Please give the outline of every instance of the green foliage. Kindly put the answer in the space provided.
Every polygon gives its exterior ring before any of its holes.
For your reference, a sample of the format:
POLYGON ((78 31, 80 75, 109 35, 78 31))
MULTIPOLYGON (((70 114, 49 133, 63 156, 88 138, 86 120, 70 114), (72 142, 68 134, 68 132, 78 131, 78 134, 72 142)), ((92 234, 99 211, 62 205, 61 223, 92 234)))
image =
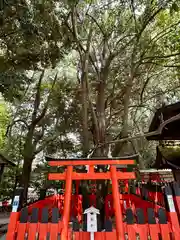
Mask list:
POLYGON ((68 46, 66 38, 62 33, 62 28, 61 24, 58 20, 54 13, 56 11, 56 7, 54 2, 50 0, 48 1, 19 1, 11 1, 11 4, 5 1, 0 12, 0 23, 1 27, 0 32, 0 41, 1 49, 0 62, 0 66, 1 71, 5 71, 11 69, 35 69, 39 68, 39 62, 43 67, 50 66, 54 67, 61 56, 66 52, 66 48, 58 46, 60 44, 68 46))
MULTIPOLYGON (((0 185, 0 195, 2 199, 7 198, 12 198, 14 193, 14 188, 17 187, 18 182, 19 184, 20 177, 22 170, 21 164, 20 164, 22 161, 22 154, 21 154, 23 146, 20 138, 15 136, 11 136, 11 137, 4 139, 4 143, 2 149, 1 147, 1 152, 10 160, 16 164, 16 166, 14 167, 9 166, 5 168, 0 185)), ((11 119, 9 119, 8 124, 9 124, 11 119)))
POLYGON ((26 88, 30 81, 30 79, 26 76, 24 72, 15 72, 11 70, 7 71, 5 71, 0 73, 0 91, 5 99, 8 101, 12 102, 16 100, 21 100, 22 97, 26 88))
POLYGON ((0 196, 1 200, 6 199, 4 198, 12 199, 14 193, 14 189, 18 186, 16 185, 15 187, 16 180, 18 183, 19 179, 22 169, 20 168, 16 169, 16 167, 11 167, 9 168, 5 168, 5 170, 3 174, 3 178, 0 185, 0 196))
POLYGON ((178 1, 176 2, 174 2, 171 7, 170 10, 171 14, 175 13, 173 12, 178 12, 179 11, 179 7, 177 2, 180 2, 178 1))
MULTIPOLYGON (((1 48, 0 59, 1 80, 0 91, 6 99, 12 103, 12 119, 9 130, 9 142, 13 143, 6 146, 7 150, 15 160, 31 157, 31 161, 40 154, 55 154, 60 157, 66 158, 74 156, 82 156, 86 139, 88 152, 98 145, 109 141, 113 142, 127 135, 131 136, 148 130, 149 120, 157 108, 165 101, 171 103, 179 100, 179 70, 180 60, 179 1, 151 1, 147 0, 139 1, 60 1, 12 1, 9 5, 5 4, 0 14, 0 44, 1 48), (45 69, 44 77, 40 83, 41 69, 45 69), (34 76, 30 78, 31 72, 25 70, 33 70, 34 76), (57 79, 54 84, 54 78, 58 71, 57 79), (35 120, 42 116, 38 121, 33 121, 35 115, 35 120), (101 128, 105 123, 105 129, 101 128)), ((150 166, 154 158, 155 144, 149 143, 143 139, 132 141, 129 148, 125 142, 123 147, 116 142, 111 144, 111 152, 114 157, 127 153, 139 153, 143 167, 150 166)), ((32 182, 38 189, 46 184, 46 179, 33 171, 32 182), (40 177, 44 178, 41 182, 40 177)), ((38 171, 47 173, 47 166, 38 166, 38 171)), ((99 152, 95 150, 94 155, 98 157, 99 152)))
POLYGON ((9 114, 6 103, 1 100, 0 103, 0 148, 1 152, 3 148, 4 148, 6 140, 5 138, 6 132, 7 127, 10 120, 9 115, 9 114))

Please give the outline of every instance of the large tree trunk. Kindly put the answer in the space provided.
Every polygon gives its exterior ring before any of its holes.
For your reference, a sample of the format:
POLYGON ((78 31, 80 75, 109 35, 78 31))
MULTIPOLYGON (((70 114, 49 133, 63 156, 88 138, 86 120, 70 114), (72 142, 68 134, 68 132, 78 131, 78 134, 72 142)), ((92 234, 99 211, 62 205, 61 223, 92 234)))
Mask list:
POLYGON ((88 135, 89 137, 88 124, 88 110, 87 93, 87 85, 85 80, 82 80, 81 86, 82 88, 82 120, 83 132, 82 134, 83 138, 82 136, 83 142, 83 156, 86 157, 87 157, 89 150, 89 139, 88 135))
MULTIPOLYGON (((104 144, 106 139, 106 126, 105 109, 105 85, 104 81, 101 81, 99 84, 98 89, 98 93, 96 106, 98 125, 98 133, 96 135, 96 139, 98 136, 98 144, 104 144)), ((97 149, 97 155, 102 157, 106 157, 107 155, 106 147, 104 146, 97 149)))
POLYGON ((24 150, 23 154, 24 158, 23 166, 21 180, 20 186, 24 188, 23 193, 22 203, 23 205, 27 203, 27 196, 30 179, 32 167, 32 163, 34 158, 34 147, 32 142, 34 130, 34 126, 32 125, 27 134, 26 139, 24 146, 24 150))
POLYGON ((26 204, 27 202, 27 197, 29 184, 31 175, 32 165, 33 159, 31 158, 26 158, 28 159, 24 159, 23 167, 22 171, 21 186, 22 188, 23 186, 23 190, 22 203, 21 201, 22 206, 26 204))
MULTIPOLYGON (((124 104, 124 112, 122 120, 122 128, 120 136, 120 138, 123 138, 128 137, 128 130, 129 124, 128 126, 129 116, 129 107, 131 94, 132 84, 132 77, 130 77, 128 83, 126 87, 126 91, 125 92, 123 106, 124 104)), ((129 151, 129 142, 125 141, 120 143, 115 144, 115 145, 112 156, 113 155, 115 157, 119 156, 120 154, 123 155, 127 155, 131 154, 127 151, 129 151)))
MULTIPOLYGON (((100 75, 100 81, 98 86, 97 93, 96 111, 98 127, 96 129, 95 133, 93 137, 96 144, 103 144, 102 146, 95 151, 94 156, 95 157, 102 157, 107 158, 107 156, 108 150, 106 145, 103 145, 106 141, 106 126, 105 105, 105 90, 106 82, 108 74, 108 68, 104 69, 102 69, 102 71, 100 75)), ((105 198, 108 192, 108 182, 104 180, 100 180, 96 181, 97 186, 97 190, 96 199, 97 207, 100 211, 100 222, 99 224, 101 229, 105 228, 104 227, 105 213, 105 206, 104 201, 105 203, 105 198)), ((100 172, 105 171, 105 167, 99 166, 98 167, 100 172)))

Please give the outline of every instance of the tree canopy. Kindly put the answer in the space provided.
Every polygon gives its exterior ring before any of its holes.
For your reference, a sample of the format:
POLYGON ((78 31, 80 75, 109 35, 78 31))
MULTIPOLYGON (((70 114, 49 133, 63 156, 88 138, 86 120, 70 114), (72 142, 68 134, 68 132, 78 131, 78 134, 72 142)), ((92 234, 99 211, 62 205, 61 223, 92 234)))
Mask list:
MULTIPOLYGON (((154 161, 155 143, 146 141, 144 137, 130 139, 133 135, 146 133, 150 120, 157 108, 165 104, 179 101, 180 35, 180 20, 179 1, 141 0, 116 1, 106 0, 67 1, 43 0, 32 1, 18 0, 5 1, 1 6, 0 17, 1 28, 0 33, 0 80, 0 91, 8 105, 8 109, 10 116, 6 137, 4 134, 2 141, 6 138, 7 143, 16 143, 18 154, 12 151, 14 145, 10 144, 3 146, 16 161, 19 157, 23 162, 21 183, 27 189, 30 179, 30 175, 34 162, 40 162, 45 153, 65 158, 72 157, 99 157, 130 155, 136 153, 140 155, 140 168, 146 168, 154 161), (120 141, 128 136, 129 141, 120 141)), ((0 126, 5 130, 6 124, 0 126)))

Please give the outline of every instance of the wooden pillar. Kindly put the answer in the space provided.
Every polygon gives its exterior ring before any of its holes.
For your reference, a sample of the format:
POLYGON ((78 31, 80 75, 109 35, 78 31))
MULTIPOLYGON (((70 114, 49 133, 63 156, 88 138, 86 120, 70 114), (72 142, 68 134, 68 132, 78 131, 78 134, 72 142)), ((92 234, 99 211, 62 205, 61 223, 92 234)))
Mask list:
POLYGON ((176 182, 180 183, 180 171, 178 170, 172 170, 174 178, 176 182))
POLYGON ((72 185, 72 180, 73 166, 69 166, 67 167, 66 176, 66 182, 65 189, 64 206, 63 217, 62 221, 63 223, 63 227, 61 235, 61 239, 63 240, 67 240, 68 238, 68 228, 70 216, 71 201, 72 185))
POLYGON ((112 183, 112 189, 113 201, 115 214, 116 226, 117 236, 117 240, 124 240, 125 235, 124 234, 123 221, 122 216, 122 212, 120 203, 120 199, 119 190, 118 181, 116 173, 117 173, 116 168, 116 166, 111 166, 110 168, 112 183))

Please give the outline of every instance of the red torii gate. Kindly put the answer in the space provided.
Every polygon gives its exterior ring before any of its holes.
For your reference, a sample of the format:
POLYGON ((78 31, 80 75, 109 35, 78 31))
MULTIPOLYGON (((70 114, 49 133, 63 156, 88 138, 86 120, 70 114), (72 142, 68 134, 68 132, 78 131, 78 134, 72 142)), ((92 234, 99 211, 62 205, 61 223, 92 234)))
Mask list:
POLYGON ((115 212, 116 228, 117 236, 117 240, 120 240, 124 238, 124 229, 122 224, 123 220, 122 217, 122 213, 119 196, 119 187, 118 180, 135 179, 135 172, 120 172, 116 170, 116 165, 133 165, 135 164, 134 160, 97 160, 93 159, 89 160, 77 160, 79 159, 74 160, 70 160, 60 161, 61 160, 52 161, 48 161, 49 166, 67 166, 67 169, 65 173, 49 173, 48 180, 66 180, 64 203, 64 208, 62 222, 63 226, 61 234, 61 239, 64 240, 68 239, 68 226, 70 214, 70 207, 72 187, 72 180, 107 180, 107 179, 112 181, 112 190, 113 200, 115 212), (110 165, 110 172, 96 173, 94 171, 94 165, 110 165), (89 173, 81 173, 73 172, 73 167, 81 165, 89 165, 89 173))
POLYGON ((134 209, 129 206, 127 207, 124 215, 126 218, 124 222, 122 218, 121 202, 123 198, 125 201, 128 196, 127 194, 123 195, 119 194, 118 180, 135 179, 135 172, 120 172, 116 170, 116 165, 134 164, 134 160, 102 160, 104 159, 98 160, 82 160, 76 159, 72 160, 55 160, 49 159, 48 161, 50 166, 67 166, 65 173, 49 173, 49 180, 57 180, 61 179, 66 181, 65 192, 65 196, 63 196, 63 201, 65 205, 63 207, 63 219, 60 218, 59 200, 57 195, 52 196, 33 204, 33 207, 26 207, 17 212, 18 211, 12 211, 8 228, 6 239, 11 240, 17 239, 22 240, 26 238, 30 240, 35 239, 39 236, 39 239, 45 239, 48 233, 50 240, 57 239, 60 233, 61 239, 66 240, 74 238, 77 240, 83 239, 89 240, 90 234, 85 231, 80 231, 80 228, 68 228, 70 215, 70 203, 72 195, 72 180, 110 179, 112 182, 112 194, 116 224, 116 230, 111 227, 110 231, 106 225, 106 232, 95 232, 95 239, 98 240, 111 238, 113 240, 126 239, 127 235, 129 239, 136 240, 137 238, 137 234, 139 234, 140 239, 147 239, 149 235, 152 240, 159 239, 158 235, 160 234, 163 240, 170 240, 171 238, 175 240, 180 240, 180 230, 178 216, 176 212, 179 208, 179 203, 180 189, 179 185, 174 183, 175 196, 173 201, 172 190, 170 186, 165 186, 165 192, 168 202, 167 210, 162 208, 162 207, 157 210, 157 215, 155 212, 154 207, 147 208, 147 213, 143 213, 140 202, 139 208, 134 209), (90 165, 89 173, 81 173, 73 172, 73 167, 77 165, 90 165), (109 172, 103 173, 94 173, 94 165, 105 165, 110 165, 110 169, 109 172))

